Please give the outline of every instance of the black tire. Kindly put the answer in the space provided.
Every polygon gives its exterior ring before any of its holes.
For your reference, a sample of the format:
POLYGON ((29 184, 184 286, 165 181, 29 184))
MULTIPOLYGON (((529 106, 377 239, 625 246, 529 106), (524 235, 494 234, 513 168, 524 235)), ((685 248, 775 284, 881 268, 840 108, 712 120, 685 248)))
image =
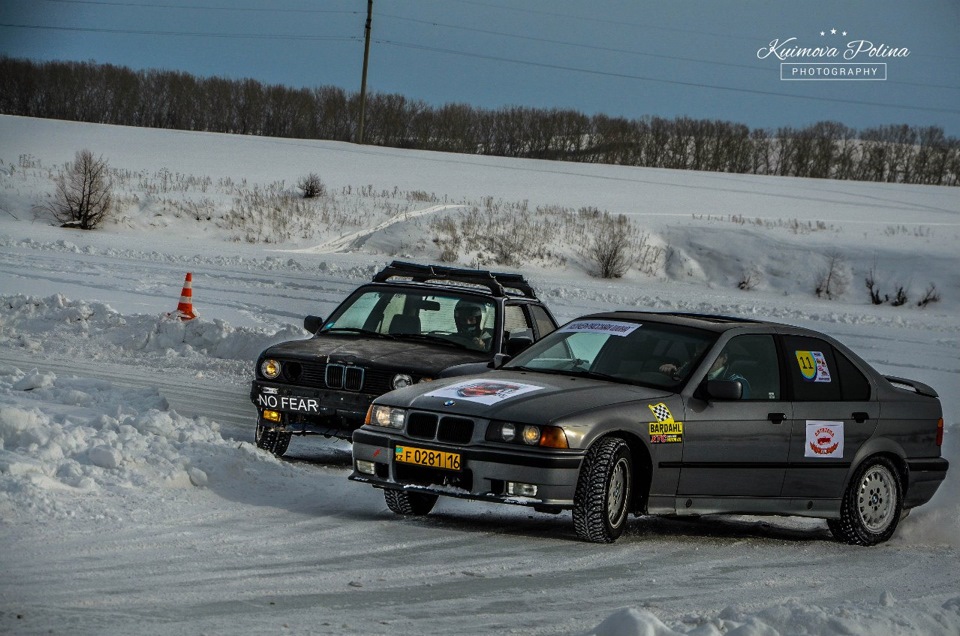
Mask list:
POLYGON ((864 462, 855 473, 843 497, 840 519, 827 519, 828 526, 835 537, 840 541, 855 545, 870 546, 886 541, 892 536, 902 516, 903 490, 899 474, 892 462, 885 457, 877 457, 864 462))
POLYGON ((255 434, 255 440, 256 446, 273 454, 278 457, 282 457, 289 445, 291 437, 291 433, 267 430, 263 424, 258 422, 255 434))
POLYGON ((400 490, 384 489, 384 499, 389 509, 393 512, 399 515, 410 515, 421 516, 429 514, 432 510, 438 499, 437 495, 422 493, 413 493, 400 490))
POLYGON ((590 448, 582 465, 574 498, 573 517, 574 527, 578 537, 585 541, 600 543, 611 543, 621 536, 626 528, 631 506, 633 482, 632 460, 629 447, 623 439, 615 437, 601 439, 590 448))

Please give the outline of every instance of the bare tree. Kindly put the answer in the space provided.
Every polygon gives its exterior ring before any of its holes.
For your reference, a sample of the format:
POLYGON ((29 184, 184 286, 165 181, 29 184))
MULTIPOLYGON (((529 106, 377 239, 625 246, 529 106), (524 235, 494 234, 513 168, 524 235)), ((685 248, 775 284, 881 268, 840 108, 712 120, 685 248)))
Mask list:
POLYGON ((589 257, 598 265, 600 278, 620 278, 625 274, 631 262, 630 253, 631 244, 629 223, 624 215, 613 217, 605 213, 599 220, 599 226, 587 251, 589 257))
POLYGON ((879 305, 889 300, 889 296, 884 294, 881 298, 881 293, 878 288, 876 282, 875 268, 872 267, 865 278, 865 285, 869 292, 872 304, 879 305))
POLYGON ((95 158, 91 151, 84 149, 76 153, 74 162, 66 165, 65 169, 61 170, 56 180, 56 188, 55 199, 48 207, 55 219, 63 225, 88 230, 97 228, 110 214, 113 202, 107 162, 101 157, 95 158))
POLYGON ((920 307, 924 307, 931 302, 939 302, 941 298, 940 292, 936 288, 935 284, 931 283, 926 290, 921 300, 916 304, 920 307))
POLYGON ((824 297, 831 300, 840 297, 845 291, 848 284, 848 278, 846 270, 844 258, 839 252, 831 252, 828 256, 827 266, 818 274, 815 290, 817 297, 824 297))
POLYGON ((311 173, 301 178, 296 187, 302 192, 303 198, 307 199, 321 197, 326 194, 326 187, 317 173, 311 173))

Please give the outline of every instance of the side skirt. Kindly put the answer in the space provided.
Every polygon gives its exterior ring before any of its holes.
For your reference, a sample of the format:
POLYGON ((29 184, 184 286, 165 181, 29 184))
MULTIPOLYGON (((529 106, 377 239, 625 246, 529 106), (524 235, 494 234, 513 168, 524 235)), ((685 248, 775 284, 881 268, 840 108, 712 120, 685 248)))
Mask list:
POLYGON ((717 514, 781 515, 833 519, 840 518, 841 499, 754 498, 718 497, 685 497, 651 496, 648 503, 648 514, 695 516, 717 514))

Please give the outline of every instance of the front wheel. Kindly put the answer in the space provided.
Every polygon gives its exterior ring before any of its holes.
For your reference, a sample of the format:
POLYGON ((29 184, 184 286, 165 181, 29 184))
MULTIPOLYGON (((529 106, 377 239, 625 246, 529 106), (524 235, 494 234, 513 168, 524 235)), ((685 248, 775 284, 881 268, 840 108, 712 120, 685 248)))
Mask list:
POLYGON ((856 472, 843 496, 840 518, 826 520, 833 535, 839 540, 854 545, 871 546, 888 540, 893 534, 902 515, 903 498, 902 485, 897 470, 889 459, 878 457, 864 463, 856 472))
POLYGON ((632 461, 629 446, 622 438, 612 437, 600 440, 589 449, 582 465, 574 497, 573 518, 575 531, 582 540, 599 543, 611 543, 622 535, 626 526, 632 498, 632 461))
POLYGON ((265 426, 260 422, 258 422, 255 434, 255 440, 256 446, 273 454, 278 457, 282 457, 289 445, 291 437, 291 433, 282 432, 273 430, 267 430, 265 426))
POLYGON ((412 515, 419 516, 426 515, 432 510, 438 499, 437 495, 422 493, 414 493, 401 490, 384 489, 384 498, 388 508, 393 512, 399 515, 412 515))

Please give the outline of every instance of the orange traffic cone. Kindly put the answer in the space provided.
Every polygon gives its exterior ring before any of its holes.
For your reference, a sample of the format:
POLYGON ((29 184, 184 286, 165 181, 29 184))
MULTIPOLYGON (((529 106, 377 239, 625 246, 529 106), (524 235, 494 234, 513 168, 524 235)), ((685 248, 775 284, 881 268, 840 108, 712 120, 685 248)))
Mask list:
POLYGON ((182 321, 187 321, 196 318, 197 316, 193 309, 192 300, 192 273, 186 273, 185 280, 177 310, 170 315, 178 318, 182 321))

